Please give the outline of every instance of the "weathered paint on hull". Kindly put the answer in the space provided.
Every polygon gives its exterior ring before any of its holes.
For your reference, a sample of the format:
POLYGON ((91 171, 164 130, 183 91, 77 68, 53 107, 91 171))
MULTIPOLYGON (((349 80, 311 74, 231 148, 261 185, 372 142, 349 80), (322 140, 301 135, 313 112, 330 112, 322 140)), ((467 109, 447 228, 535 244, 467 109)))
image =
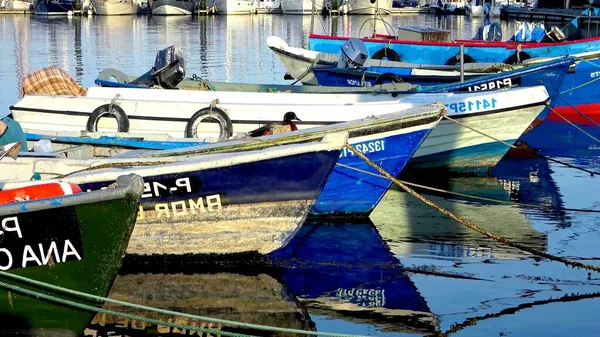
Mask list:
MULTIPOLYGON (((339 155, 340 151, 322 151, 235 165, 229 167, 167 175, 143 176, 147 189, 142 196, 141 204, 144 209, 131 237, 128 253, 148 255, 155 254, 193 254, 254 252, 267 253, 286 244, 295 235, 321 191, 339 155), (252 237, 242 239, 241 235, 249 232, 252 237), (226 238, 217 238, 225 232, 229 233, 226 238), (239 235, 233 233, 238 230, 244 231, 239 235)), ((84 189, 99 189, 109 184, 108 182, 79 184, 84 189)))
MULTIPOLYGON (((124 199, 108 201, 94 204, 84 204, 76 206, 75 211, 81 236, 82 260, 12 270, 11 273, 62 287, 100 296, 106 296, 119 269, 133 225, 139 198, 133 195, 124 199)), ((86 328, 95 313, 84 311, 43 301, 14 292, 8 291, 2 288, 0 292, 0 314, 3 330, 34 331, 42 328, 45 333, 72 331, 79 335, 86 328)), ((3 282, 66 299, 66 296, 6 279, 0 278, 3 282)), ((78 299, 79 302, 96 306, 98 303, 78 299)), ((55 218, 47 221, 56 221, 55 218)))

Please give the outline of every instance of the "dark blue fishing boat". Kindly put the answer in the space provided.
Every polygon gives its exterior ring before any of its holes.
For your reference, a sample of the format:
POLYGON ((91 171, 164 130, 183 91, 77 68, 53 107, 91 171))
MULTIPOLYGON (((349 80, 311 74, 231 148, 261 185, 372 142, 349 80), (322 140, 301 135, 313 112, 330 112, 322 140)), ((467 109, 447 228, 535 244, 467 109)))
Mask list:
POLYGON ((81 9, 81 3, 77 0, 37 0, 34 6, 34 11, 36 15, 66 15, 70 12, 73 12, 81 9))

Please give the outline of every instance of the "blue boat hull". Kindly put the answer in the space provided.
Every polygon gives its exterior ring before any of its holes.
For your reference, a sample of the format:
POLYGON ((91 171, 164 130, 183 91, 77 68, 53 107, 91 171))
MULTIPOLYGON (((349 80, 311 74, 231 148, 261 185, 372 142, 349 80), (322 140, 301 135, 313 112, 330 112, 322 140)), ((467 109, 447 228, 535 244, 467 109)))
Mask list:
POLYGON ((77 1, 73 0, 44 0, 37 2, 34 8, 35 14, 66 15, 68 11, 73 11, 77 9, 77 1))
MULTIPOLYGON (((328 215, 332 216, 355 215, 368 215, 372 212, 391 185, 391 181, 382 177, 380 173, 357 156, 347 149, 343 149, 336 165, 315 205, 311 211, 311 215, 328 215)), ((428 129, 385 137, 375 137, 367 141, 355 143, 350 140, 351 145, 366 155, 369 159, 394 176, 398 176, 426 137, 432 129, 428 129)))

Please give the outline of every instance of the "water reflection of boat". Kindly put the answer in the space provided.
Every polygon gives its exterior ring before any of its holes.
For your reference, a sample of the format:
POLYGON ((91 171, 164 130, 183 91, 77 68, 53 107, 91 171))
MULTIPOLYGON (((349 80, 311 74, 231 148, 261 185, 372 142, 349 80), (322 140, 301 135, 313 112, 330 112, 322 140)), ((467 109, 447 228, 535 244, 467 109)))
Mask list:
MULTIPOLYGON (((383 238, 387 241, 394 254, 401 256, 415 256, 464 260, 469 259, 517 259, 525 256, 518 250, 496 242, 461 225, 410 195, 395 188, 386 195, 372 217, 383 238)), ((562 205, 551 176, 546 161, 521 161, 516 163, 505 164, 500 179, 492 177, 457 177, 441 179, 437 182, 420 182, 414 177, 403 177, 405 180, 452 191, 490 198, 525 203, 562 205)), ((420 191, 424 195, 437 204, 493 233, 541 251, 547 251, 547 235, 532 227, 533 222, 538 218, 550 219, 554 221, 563 222, 565 218, 561 212, 536 210, 505 204, 500 204, 457 197, 420 191)))
MULTIPOLYGON (((282 283, 265 273, 257 273, 253 275, 244 275, 222 272, 206 274, 140 274, 118 275, 108 297, 134 303, 191 314, 265 325, 314 331, 314 324, 307 313, 282 283)), ((106 336, 110 335, 145 336, 150 335, 173 336, 190 335, 192 332, 169 327, 152 325, 139 321, 99 313, 95 316, 85 334, 87 336, 106 336)), ((256 334, 256 332, 209 322, 200 322, 185 318, 177 318, 164 314, 157 314, 106 303, 103 308, 186 325, 208 328, 213 330, 228 331, 256 334)))
POLYGON ((280 277, 309 311, 310 313, 357 323, 364 323, 375 326, 383 331, 430 333, 438 331, 438 321, 408 276, 404 273, 400 262, 393 256, 370 221, 360 219, 370 223, 338 224, 334 225, 307 222, 288 246, 269 255, 273 264, 284 269, 280 277))

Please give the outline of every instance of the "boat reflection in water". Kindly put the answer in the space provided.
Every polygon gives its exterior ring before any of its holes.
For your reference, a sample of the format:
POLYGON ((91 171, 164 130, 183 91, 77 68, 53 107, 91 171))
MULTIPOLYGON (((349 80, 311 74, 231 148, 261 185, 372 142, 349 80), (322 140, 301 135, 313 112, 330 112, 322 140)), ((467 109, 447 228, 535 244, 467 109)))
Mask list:
MULTIPOLYGON (((307 313, 284 285, 268 274, 260 272, 253 275, 247 275, 224 272, 198 274, 131 274, 118 276, 109 295, 112 298, 133 303, 190 314, 257 324, 314 331, 314 324, 307 313)), ((99 313, 94 318, 86 332, 85 336, 180 336, 184 335, 211 336, 209 334, 150 324, 135 320, 99 313)), ((221 331, 256 334, 256 330, 227 326, 217 323, 197 321, 192 319, 147 312, 113 304, 105 303, 103 308, 179 324, 221 331)), ((291 336, 289 333, 280 336, 291 336)))
POLYGON ((381 331, 427 334, 437 332, 438 326, 437 318, 430 310, 427 304, 403 269, 400 263, 391 253, 372 223, 367 219, 361 223, 329 224, 309 221, 286 247, 270 254, 273 265, 283 268, 281 278, 311 315, 320 315, 330 319, 340 319, 344 321, 370 325, 381 331))
MULTIPOLYGON (((409 257, 443 259, 455 261, 478 261, 492 259, 520 259, 529 255, 516 249, 490 239, 458 223, 395 186, 386 195, 371 217, 383 238, 387 242, 394 254, 400 257, 409 257)), ((494 177, 444 177, 437 180, 429 176, 426 181, 421 181, 415 176, 402 176, 403 180, 451 191, 489 198, 522 203, 553 205, 559 208, 563 206, 556 185, 550 175, 551 171, 545 160, 503 160, 493 171, 494 177)), ((437 204, 462 218, 470 221, 487 231, 534 249, 546 252, 548 243, 545 231, 547 223, 562 226, 568 225, 569 221, 563 211, 533 209, 527 206, 518 206, 487 201, 474 200, 469 198, 415 189, 420 193, 437 204)))
MULTIPOLYGON (((289 245, 263 258, 252 260, 240 257, 237 262, 205 262, 201 256, 181 262, 166 259, 150 261, 147 257, 137 257, 135 263, 125 263, 125 269, 135 273, 118 276, 108 296, 114 299, 191 314, 272 326, 315 331, 317 327, 310 315, 339 322, 332 326, 320 326, 322 331, 350 333, 360 324, 371 330, 426 334, 439 331, 437 317, 432 313, 414 285, 404 272, 400 263, 393 256, 369 220, 361 220, 369 223, 331 224, 307 222, 289 245), (203 263, 214 269, 195 274, 185 274, 204 268, 197 265, 203 263), (161 271, 155 275, 147 272, 161 271)), ((102 314, 96 314, 85 336, 142 336, 155 335, 166 336, 199 335, 203 334, 102 314)), ((296 334, 253 330, 147 312, 105 302, 103 308, 192 326, 264 336, 296 336, 296 334)))

